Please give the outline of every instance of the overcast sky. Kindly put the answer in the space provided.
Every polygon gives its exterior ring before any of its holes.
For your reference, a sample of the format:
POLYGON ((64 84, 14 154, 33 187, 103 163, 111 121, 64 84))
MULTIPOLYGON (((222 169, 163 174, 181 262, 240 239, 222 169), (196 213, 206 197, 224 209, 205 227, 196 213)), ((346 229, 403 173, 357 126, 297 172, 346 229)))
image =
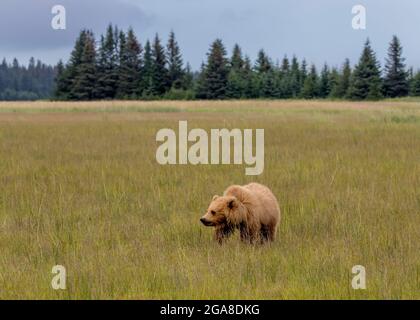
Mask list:
POLYGON ((216 38, 222 38, 229 51, 237 41, 245 52, 254 58, 260 48, 264 48, 273 59, 281 59, 286 53, 289 57, 295 54, 319 65, 326 61, 333 65, 340 65, 346 56, 354 63, 358 58, 363 44, 366 38, 370 38, 379 58, 383 60, 392 34, 398 34, 404 46, 404 52, 408 64, 420 69, 420 0, 404 0, 398 2, 394 0, 0 0, 0 56, 9 59, 16 57, 25 64, 31 55, 48 63, 56 63, 60 58, 67 60, 75 38, 81 28, 91 28, 97 36, 102 33, 109 21, 123 28, 132 26, 143 43, 157 32, 165 39, 172 28, 175 32, 185 58, 196 70, 204 59, 210 42, 216 38), (51 8, 58 4, 63 5, 67 12, 67 30, 52 30, 51 25, 51 8), (352 7, 357 4, 363 4, 367 10, 367 30, 352 30, 352 7))

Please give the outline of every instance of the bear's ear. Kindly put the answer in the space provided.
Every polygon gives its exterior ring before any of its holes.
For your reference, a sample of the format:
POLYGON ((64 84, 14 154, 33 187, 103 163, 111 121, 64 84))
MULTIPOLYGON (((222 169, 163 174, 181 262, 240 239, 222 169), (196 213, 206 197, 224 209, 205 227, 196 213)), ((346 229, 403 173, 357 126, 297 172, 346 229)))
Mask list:
POLYGON ((230 209, 232 209, 236 207, 237 205, 237 199, 234 197, 230 197, 227 202, 227 207, 230 209))
POLYGON ((219 196, 218 195, 214 195, 212 199, 212 201, 216 200, 219 196))

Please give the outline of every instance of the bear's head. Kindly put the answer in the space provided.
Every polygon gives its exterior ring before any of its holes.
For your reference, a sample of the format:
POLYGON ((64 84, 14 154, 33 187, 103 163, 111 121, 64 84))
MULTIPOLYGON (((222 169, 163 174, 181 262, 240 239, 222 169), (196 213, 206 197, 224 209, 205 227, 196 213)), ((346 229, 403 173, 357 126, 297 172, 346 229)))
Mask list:
POLYGON ((214 196, 208 208, 206 214, 199 220, 206 226, 215 226, 215 227, 223 225, 237 226, 245 219, 244 208, 243 206, 237 198, 233 196, 214 196))

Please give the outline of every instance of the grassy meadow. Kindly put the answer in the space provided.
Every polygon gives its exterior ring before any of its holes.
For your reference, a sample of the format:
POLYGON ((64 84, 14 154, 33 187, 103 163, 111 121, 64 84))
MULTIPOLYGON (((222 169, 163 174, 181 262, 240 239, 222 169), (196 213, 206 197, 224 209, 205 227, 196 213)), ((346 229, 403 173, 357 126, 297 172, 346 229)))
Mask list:
POLYGON ((84 103, 32 102, 0 103, 0 299, 411 299, 420 299, 420 102, 413 100, 363 103, 311 101, 144 102, 126 101, 84 103), (261 176, 245 176, 245 165, 160 166, 155 159, 157 130, 172 127, 177 133, 179 120, 188 120, 188 128, 242 128, 265 128, 265 170, 261 176), (213 230, 202 226, 199 221, 214 194, 221 194, 229 184, 244 184, 255 181, 268 185, 278 198, 283 213, 277 241, 269 246, 248 246, 240 243, 237 234, 221 247, 212 240, 213 230), (67 290, 57 292, 51 288, 52 266, 65 265, 67 272, 67 290), (366 266, 367 289, 355 291, 351 286, 353 265, 366 266))

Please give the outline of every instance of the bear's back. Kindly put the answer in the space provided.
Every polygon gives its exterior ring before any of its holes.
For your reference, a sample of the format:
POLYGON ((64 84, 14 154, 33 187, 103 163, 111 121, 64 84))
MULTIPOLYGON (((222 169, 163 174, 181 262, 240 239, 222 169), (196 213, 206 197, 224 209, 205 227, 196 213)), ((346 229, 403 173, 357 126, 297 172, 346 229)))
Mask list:
POLYGON ((273 222, 277 223, 280 219, 280 210, 277 199, 269 188, 261 184, 257 183, 251 183, 242 187, 247 190, 252 194, 258 199, 258 203, 255 204, 258 206, 258 210, 262 220, 266 223, 273 223, 273 222))

